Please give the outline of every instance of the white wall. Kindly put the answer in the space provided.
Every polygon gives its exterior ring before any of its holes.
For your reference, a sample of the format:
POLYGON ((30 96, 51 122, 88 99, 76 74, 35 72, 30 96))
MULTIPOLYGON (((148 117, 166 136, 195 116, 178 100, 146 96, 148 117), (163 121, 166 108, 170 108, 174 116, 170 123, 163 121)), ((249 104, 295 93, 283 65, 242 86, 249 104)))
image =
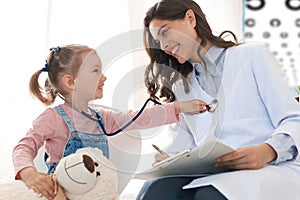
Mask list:
POLYGON ((0 39, 1 65, 0 69, 1 113, 1 126, 0 157, 1 166, 0 175, 0 180, 4 177, 11 177, 13 173, 12 168, 11 152, 18 139, 25 134, 30 125, 32 120, 43 108, 29 96, 28 89, 28 81, 31 74, 37 69, 43 66, 46 43, 45 38, 47 6, 47 1, 31 0, 26 1, 16 0, 1 2, 0 11, 1 36, 0 39))
POLYGON ((243 19, 242 21, 243 14, 243 10, 242 8, 243 4, 243 0, 196 0, 199 4, 206 15, 207 19, 210 24, 213 31, 217 34, 221 33, 222 31, 229 30, 235 33, 238 39, 238 40, 242 40, 243 36, 243 19))

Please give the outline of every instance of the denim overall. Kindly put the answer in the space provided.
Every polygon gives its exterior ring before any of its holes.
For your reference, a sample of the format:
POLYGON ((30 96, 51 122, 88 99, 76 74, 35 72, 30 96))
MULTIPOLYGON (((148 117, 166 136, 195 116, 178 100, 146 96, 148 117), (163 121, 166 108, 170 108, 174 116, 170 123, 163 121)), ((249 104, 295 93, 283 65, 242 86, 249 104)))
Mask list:
MULTIPOLYGON (((101 131, 101 133, 97 134, 86 133, 75 130, 73 126, 71 121, 61 106, 56 106, 55 108, 62 117, 68 126, 69 130, 69 138, 67 142, 66 143, 62 157, 65 157, 76 152, 78 149, 88 147, 92 147, 92 148, 96 147, 102 150, 104 156, 108 158, 109 158, 109 154, 108 143, 106 136, 103 132, 100 126, 99 127, 101 131)), ((48 168, 48 172, 46 173, 50 174, 54 172, 58 162, 54 162, 52 163, 46 162, 48 155, 45 153, 44 159, 48 168)), ((96 110, 93 110, 99 115, 97 116, 101 118, 98 122, 103 124, 103 119, 101 113, 96 110)))

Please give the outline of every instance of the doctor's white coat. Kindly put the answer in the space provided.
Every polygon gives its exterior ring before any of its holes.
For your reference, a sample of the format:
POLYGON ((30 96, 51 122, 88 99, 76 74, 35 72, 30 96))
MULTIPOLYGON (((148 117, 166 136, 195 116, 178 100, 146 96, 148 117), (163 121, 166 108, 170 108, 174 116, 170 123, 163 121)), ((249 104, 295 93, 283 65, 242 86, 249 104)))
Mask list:
MULTIPOLYGON (((255 43, 241 45, 227 49, 225 57, 222 81, 217 98, 219 103, 216 113, 204 113, 196 115, 182 114, 180 122, 170 125, 170 131, 172 132, 174 139, 173 143, 168 147, 168 152, 175 152, 199 145, 206 140, 215 138, 234 148, 242 147, 260 144, 264 142, 271 136, 275 134, 282 133, 288 134, 294 141, 298 150, 300 150, 300 104, 296 102, 290 90, 280 75, 278 63, 270 51, 264 45, 255 43)), ((268 165, 261 169, 257 170, 243 170, 224 173, 196 179, 184 188, 189 188, 212 184, 218 189, 230 200, 248 200, 268 199, 272 200, 293 199, 300 199, 300 159, 298 154, 296 160, 275 165, 268 165)), ((213 99, 201 89, 193 73, 189 76, 190 92, 186 94, 182 88, 182 84, 178 84, 174 89, 177 101, 198 98, 208 102, 213 99)))

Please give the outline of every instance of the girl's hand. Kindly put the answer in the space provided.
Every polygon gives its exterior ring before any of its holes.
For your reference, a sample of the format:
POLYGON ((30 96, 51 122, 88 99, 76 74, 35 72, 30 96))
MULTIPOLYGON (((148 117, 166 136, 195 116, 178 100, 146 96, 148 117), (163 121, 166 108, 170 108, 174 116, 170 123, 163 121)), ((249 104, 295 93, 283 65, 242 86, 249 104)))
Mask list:
POLYGON ((54 196, 55 194, 54 200, 67 200, 67 196, 66 198, 63 188, 57 183, 55 176, 52 176, 55 183, 55 192, 54 196))
POLYGON ((176 102, 174 103, 175 109, 175 113, 178 114, 181 112, 184 113, 189 113, 194 114, 201 113, 206 111, 206 103, 204 101, 196 99, 192 100, 184 101, 180 102, 176 102))
POLYGON ((275 160, 277 155, 275 151, 269 144, 264 143, 257 146, 251 146, 237 149, 236 151, 229 153, 218 158, 215 164, 216 167, 225 167, 233 169, 258 169, 262 168, 265 164, 275 160))
POLYGON ((44 196, 49 200, 55 199, 54 198, 56 189, 55 187, 55 183, 51 176, 43 173, 38 172, 34 167, 27 167, 20 171, 20 175, 22 179, 25 183, 27 187, 33 190, 40 196, 44 196))
POLYGON ((54 200, 67 200, 67 196, 66 198, 63 188, 59 185, 58 184, 57 192, 54 198, 54 200))

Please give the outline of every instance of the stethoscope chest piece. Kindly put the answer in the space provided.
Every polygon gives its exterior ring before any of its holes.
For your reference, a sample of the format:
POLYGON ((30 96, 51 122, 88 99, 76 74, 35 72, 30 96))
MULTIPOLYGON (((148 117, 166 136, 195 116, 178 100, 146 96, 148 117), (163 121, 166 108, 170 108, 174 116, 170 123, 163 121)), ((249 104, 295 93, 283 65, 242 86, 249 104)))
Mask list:
POLYGON ((213 99, 210 103, 206 105, 206 110, 211 113, 213 113, 216 109, 218 105, 218 100, 217 99, 213 99))

